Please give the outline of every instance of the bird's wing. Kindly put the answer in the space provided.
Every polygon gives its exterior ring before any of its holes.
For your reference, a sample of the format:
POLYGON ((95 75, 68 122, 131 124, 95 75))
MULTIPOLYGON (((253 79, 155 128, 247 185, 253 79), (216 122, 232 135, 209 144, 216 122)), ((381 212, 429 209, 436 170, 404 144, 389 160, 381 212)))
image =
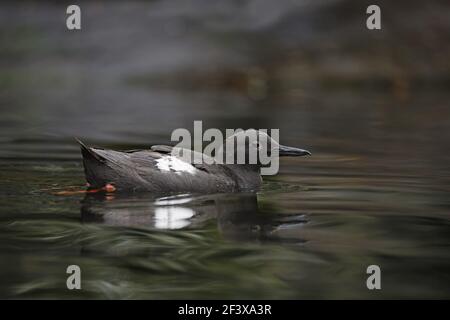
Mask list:
MULTIPOLYGON (((229 181, 221 181, 218 177, 221 172, 221 166, 204 164, 196 164, 183 158, 178 157, 172 152, 174 148, 167 146, 157 146, 151 150, 141 150, 125 152, 105 149, 88 147, 80 142, 83 155, 86 178, 92 187, 102 186, 108 183, 112 183, 120 189, 127 189, 134 190, 141 189, 159 191, 169 190, 178 191, 188 190, 201 192, 218 188, 218 185, 223 185, 228 188, 229 181)), ((187 149, 182 150, 197 157, 203 156, 202 154, 193 152, 187 149)))
MULTIPOLYGON (((180 191, 188 190, 192 192, 203 192, 211 190, 219 185, 226 185, 230 183, 229 181, 220 181, 217 174, 221 172, 220 166, 203 164, 197 164, 187 160, 183 157, 179 157, 168 151, 174 148, 163 146, 167 148, 160 148, 156 147, 151 150, 135 152, 129 154, 131 160, 133 164, 133 170, 138 174, 140 178, 151 183, 152 187, 156 189, 180 191), (165 152, 158 151, 163 149, 165 152)), ((192 152, 184 148, 183 152, 192 152)))
POLYGON ((181 148, 164 145, 155 145, 151 147, 152 152, 153 151, 165 154, 170 154, 184 161, 188 162, 197 168, 201 170, 206 170, 207 164, 211 165, 212 164, 216 164, 216 161, 212 158, 202 153, 188 149, 181 148))
POLYGON ((152 147, 151 145, 151 150, 156 152, 165 153, 171 153, 173 148, 174 148, 173 146, 161 145, 153 145, 152 147))

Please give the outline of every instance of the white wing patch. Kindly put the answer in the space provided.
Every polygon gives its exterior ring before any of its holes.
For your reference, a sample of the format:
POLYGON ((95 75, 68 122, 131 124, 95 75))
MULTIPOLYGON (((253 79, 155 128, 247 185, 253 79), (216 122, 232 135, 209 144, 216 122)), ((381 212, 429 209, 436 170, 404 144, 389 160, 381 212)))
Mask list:
POLYGON ((156 160, 157 166, 159 170, 164 171, 175 171, 176 173, 180 173, 184 172, 192 174, 195 174, 196 170, 196 168, 191 165, 191 164, 179 159, 179 158, 172 156, 164 156, 156 160))

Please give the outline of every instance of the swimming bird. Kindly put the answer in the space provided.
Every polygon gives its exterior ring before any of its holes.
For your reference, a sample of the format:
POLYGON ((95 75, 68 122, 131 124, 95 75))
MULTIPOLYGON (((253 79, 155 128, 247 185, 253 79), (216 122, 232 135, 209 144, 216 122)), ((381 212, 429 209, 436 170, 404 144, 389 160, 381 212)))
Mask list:
MULTIPOLYGON (((231 164, 221 163, 199 152, 165 145, 155 145, 146 150, 138 150, 118 151, 89 147, 79 140, 77 140, 81 148, 86 179, 91 190, 98 189, 109 191, 120 191, 133 192, 144 191, 158 193, 176 193, 180 192, 203 193, 234 192, 257 191, 263 182, 259 171, 263 165, 259 159, 253 164, 231 164), (208 162, 204 161, 200 164, 194 159, 207 159, 211 160, 208 162)), ((242 147, 247 156, 251 148, 266 148, 269 155, 276 150, 280 156, 298 156, 311 155, 309 151, 302 149, 280 145, 263 131, 251 129, 244 131, 239 131, 225 140, 224 144, 231 139, 236 143, 237 150, 242 147), (261 140, 270 142, 262 145, 261 140)), ((226 156, 226 151, 221 150, 226 156)))

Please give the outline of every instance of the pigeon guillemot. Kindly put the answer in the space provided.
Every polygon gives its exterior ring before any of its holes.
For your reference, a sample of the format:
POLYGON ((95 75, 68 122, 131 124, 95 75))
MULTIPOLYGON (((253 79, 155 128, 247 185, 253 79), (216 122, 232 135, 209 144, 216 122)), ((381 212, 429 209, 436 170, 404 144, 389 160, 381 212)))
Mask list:
MULTIPOLYGON (((148 150, 140 150, 118 151, 89 147, 78 140, 80 144, 86 179, 90 189, 109 187, 111 191, 145 191, 159 193, 172 193, 181 192, 204 193, 254 191, 258 190, 262 183, 260 171, 262 165, 258 162, 254 164, 224 164, 216 163, 208 164, 204 163, 198 164, 193 161, 186 161, 185 158, 175 156, 172 151, 176 147, 161 145, 154 145, 148 150)), ((270 142, 270 150, 277 150, 280 156, 297 156, 310 155, 310 151, 281 145, 272 139, 264 132, 251 129, 255 132, 259 140, 263 134, 270 142)), ((193 157, 208 156, 183 148, 183 152, 191 153, 193 157)), ((250 131, 241 131, 227 139, 234 139, 246 134, 250 131)), ((247 141, 244 148, 257 144, 256 141, 247 141)))

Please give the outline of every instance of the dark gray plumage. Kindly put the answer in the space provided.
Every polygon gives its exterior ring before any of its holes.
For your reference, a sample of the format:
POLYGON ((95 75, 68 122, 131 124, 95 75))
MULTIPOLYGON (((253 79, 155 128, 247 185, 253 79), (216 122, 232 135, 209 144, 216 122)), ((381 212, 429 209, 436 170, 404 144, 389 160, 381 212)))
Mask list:
MULTIPOLYGON (((112 184, 117 191, 144 191, 158 193, 176 193, 181 192, 204 193, 254 191, 260 188, 262 181, 260 174, 260 165, 234 164, 197 164, 188 162, 183 159, 172 154, 175 147, 159 145, 152 146, 150 150, 115 151, 89 147, 79 141, 81 148, 86 179, 91 188, 101 188, 108 184, 112 184)), ((272 148, 278 148, 280 156, 286 155, 297 156, 311 154, 307 151, 295 148, 282 146, 273 141, 272 148)), ((192 155, 192 160, 203 155, 187 149, 182 149, 183 153, 192 155)))

